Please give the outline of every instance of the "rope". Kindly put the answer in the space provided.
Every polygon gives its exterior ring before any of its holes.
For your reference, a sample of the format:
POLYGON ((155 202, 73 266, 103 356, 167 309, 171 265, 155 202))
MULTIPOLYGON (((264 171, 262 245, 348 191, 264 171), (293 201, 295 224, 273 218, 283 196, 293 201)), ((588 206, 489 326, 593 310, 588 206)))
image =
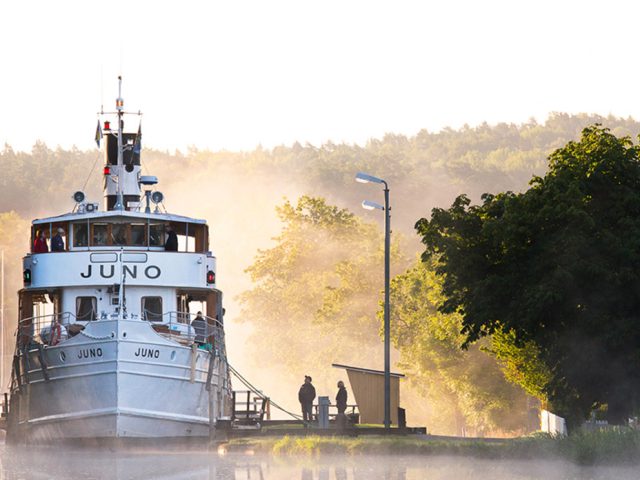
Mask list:
POLYGON ((84 191, 88 182, 92 175, 95 170, 95 167, 99 158, 100 158, 100 152, 98 152, 98 155, 97 155, 93 165, 85 182, 81 190, 82 191, 84 191))
MULTIPOLYGON (((229 364, 227 363, 229 370, 252 392, 261 397, 265 397, 263 393, 260 391, 245 378, 234 368, 229 364)), ((279 405, 275 402, 270 399, 268 400, 272 406, 298 420, 302 420, 302 416, 293 413, 287 410, 279 405)), ((307 422, 303 422, 307 425, 311 425, 307 422)))

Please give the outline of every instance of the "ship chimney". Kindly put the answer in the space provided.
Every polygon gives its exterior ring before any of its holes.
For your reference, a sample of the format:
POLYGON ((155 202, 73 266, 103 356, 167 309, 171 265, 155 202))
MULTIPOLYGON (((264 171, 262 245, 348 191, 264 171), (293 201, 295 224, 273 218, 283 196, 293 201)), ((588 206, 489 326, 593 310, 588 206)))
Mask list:
POLYGON ((104 131, 104 156, 105 160, 104 173, 104 210, 114 210, 118 201, 118 182, 122 189, 123 210, 130 210, 133 206, 137 207, 140 200, 141 190, 138 181, 141 169, 140 162, 140 152, 137 147, 137 133, 123 133, 123 146, 122 165, 118 165, 118 143, 117 132, 104 131))

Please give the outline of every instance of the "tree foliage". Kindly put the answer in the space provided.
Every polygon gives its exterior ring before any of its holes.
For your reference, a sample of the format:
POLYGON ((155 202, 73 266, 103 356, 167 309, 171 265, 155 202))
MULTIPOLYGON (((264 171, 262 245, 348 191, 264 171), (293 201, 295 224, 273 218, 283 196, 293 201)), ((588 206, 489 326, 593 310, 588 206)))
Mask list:
POLYGON ((494 431, 524 431, 528 428, 527 400, 523 390, 508 382, 505 378, 499 364, 488 350, 488 341, 478 342, 466 350, 460 349, 465 337, 461 334, 462 316, 456 313, 444 313, 437 310, 437 306, 443 301, 441 278, 436 275, 431 265, 419 262, 405 273, 394 278, 391 291, 392 319, 392 341, 401 354, 399 366, 408 376, 410 382, 421 391, 430 404, 432 413, 429 422, 430 427, 447 433, 480 435, 494 431))
POLYGON ((471 205, 467 197, 459 196, 449 210, 434 209, 430 220, 422 219, 415 225, 426 246, 425 261, 436 255, 441 261, 437 272, 444 277, 443 290, 446 297, 440 308, 445 313, 460 313, 467 344, 497 331, 513 332, 516 344, 521 347, 533 341, 539 350, 538 357, 552 374, 543 389, 556 411, 574 420, 584 416, 595 404, 607 403, 611 421, 621 422, 637 406, 640 392, 640 295, 640 180, 639 152, 628 137, 618 138, 607 129, 595 126, 584 129, 581 139, 555 151, 549 158, 549 172, 543 177, 534 177, 528 190, 520 195, 509 192, 484 196, 480 205, 471 205))
MULTIPOLYGON (((333 362, 371 365, 371 349, 380 350, 380 326, 376 318, 377 307, 383 285, 383 241, 379 227, 364 222, 349 211, 328 205, 322 198, 302 196, 295 205, 287 201, 276 209, 284 227, 272 248, 259 251, 254 262, 247 270, 254 283, 253 288, 241 295, 240 299, 243 304, 242 321, 251 322, 254 328, 254 339, 259 358, 268 357, 290 372, 301 375, 300 367, 326 371, 333 362)), ((392 251, 396 266, 400 269, 398 245, 395 241, 392 251)))

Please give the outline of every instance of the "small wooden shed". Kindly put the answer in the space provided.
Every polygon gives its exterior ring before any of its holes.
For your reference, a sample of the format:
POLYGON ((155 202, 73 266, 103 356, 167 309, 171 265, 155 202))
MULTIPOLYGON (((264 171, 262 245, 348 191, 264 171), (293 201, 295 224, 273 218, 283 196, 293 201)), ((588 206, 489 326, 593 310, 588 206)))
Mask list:
MULTIPOLYGON (((331 364, 336 368, 343 368, 347 371, 348 379, 360 413, 360 423, 377 424, 384 424, 384 371, 337 364, 331 364)), ((405 376, 402 374, 392 372, 390 380, 390 419, 392 425, 398 425, 398 410, 400 403, 399 380, 405 376)))

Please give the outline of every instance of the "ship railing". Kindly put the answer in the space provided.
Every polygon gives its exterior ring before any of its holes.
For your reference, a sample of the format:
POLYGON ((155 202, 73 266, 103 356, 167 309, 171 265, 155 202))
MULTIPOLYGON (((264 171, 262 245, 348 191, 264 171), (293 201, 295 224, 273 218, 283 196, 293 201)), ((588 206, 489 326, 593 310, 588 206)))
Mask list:
POLYGON ((215 348, 219 350, 224 349, 224 332, 223 325, 218 319, 204 315, 200 315, 188 312, 172 311, 161 315, 156 313, 153 318, 149 313, 145 316, 152 324, 154 330, 162 335, 186 345, 196 344, 206 349, 210 349, 215 348))
MULTIPOLYGON (((224 331, 222 323, 215 318, 186 312, 173 311, 162 314, 153 314, 147 311, 141 319, 149 321, 155 331, 184 345, 191 345, 195 343, 206 348, 216 348, 220 350, 224 348, 224 331)), ((18 342, 21 347, 28 347, 34 344, 55 345, 79 333, 89 321, 77 317, 72 312, 60 312, 60 313, 29 317, 20 320, 17 329, 18 342)))
POLYGON ((19 344, 24 347, 35 343, 39 344, 54 345, 76 334, 84 327, 82 323, 78 323, 75 315, 70 312, 59 312, 61 313, 50 314, 25 318, 20 320, 18 326, 17 333, 19 344))

